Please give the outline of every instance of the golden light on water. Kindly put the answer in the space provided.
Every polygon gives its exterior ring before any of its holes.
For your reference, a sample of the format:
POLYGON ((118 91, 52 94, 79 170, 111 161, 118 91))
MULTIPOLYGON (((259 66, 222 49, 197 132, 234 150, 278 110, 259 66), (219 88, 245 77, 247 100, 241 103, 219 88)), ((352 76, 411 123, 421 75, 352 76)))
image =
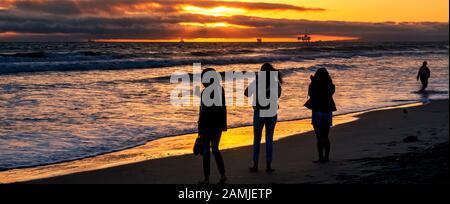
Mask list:
MULTIPOLYGON (((185 39, 186 42, 256 42, 256 39, 260 37, 256 37, 250 38, 199 38, 185 39)), ((313 40, 312 41, 312 42, 325 41, 344 41, 357 40, 359 39, 355 37, 345 36, 338 36, 316 35, 311 35, 313 40)), ((298 42, 298 40, 296 36, 294 36, 290 38, 284 37, 286 38, 262 38, 262 42, 276 43, 277 42, 298 42)), ((178 42, 175 40, 173 40, 173 42, 178 42)))
MULTIPOLYGON (((211 42, 256 42, 256 40, 260 36, 256 36, 251 38, 182 38, 186 42, 206 42, 204 43, 211 42)), ((180 42, 180 39, 161 39, 157 40, 135 39, 100 39, 94 40, 97 42, 137 42, 141 43, 164 42, 169 42, 176 43, 180 42)), ((312 35, 312 42, 325 41, 346 41, 357 40, 360 38, 348 36, 338 36, 316 35, 312 35)), ((262 38, 262 42, 268 42, 272 43, 279 42, 299 42, 296 36, 288 38, 262 38)), ((184 26, 204 27, 208 25, 192 23, 188 23, 184 26)), ((222 25, 213 25, 217 28, 226 28, 227 25, 222 25)))
MULTIPOLYGON (((106 168, 133 163, 154 159, 183 155, 192 154, 192 146, 198 134, 188 134, 179 136, 162 138, 148 143, 144 145, 133 148, 89 158, 68 162, 31 168, 20 169, 16 169, 0 172, 0 183, 5 183, 18 182, 37 179, 69 174, 79 172, 106 168)), ((240 147, 248 146, 253 144, 253 126, 247 126, 245 127, 233 128, 223 133, 220 145, 220 150, 230 149, 240 147)), ((310 118, 304 120, 300 120, 281 122, 277 123, 274 140, 279 140, 291 136, 313 130, 310 118)), ((335 117, 334 121, 336 125, 351 122, 357 120, 354 114, 335 117)), ((265 142, 263 137, 262 142, 265 142)))
MULTIPOLYGON (((106 168, 154 159, 190 154, 192 154, 192 146, 198 134, 188 134, 174 137, 168 137, 149 142, 144 145, 129 149, 74 161, 50 165, 20 169, 16 169, 0 172, 0 183, 8 183, 25 181, 69 174, 79 172, 106 168)), ((253 126, 244 126, 246 127, 233 128, 223 133, 220 145, 221 150, 234 148, 248 146, 253 144, 253 126)), ((275 131, 274 141, 308 132, 313 130, 310 119, 288 121, 278 122, 275 131)), ((352 122, 358 120, 358 116, 369 111, 360 112, 335 116, 333 119, 334 125, 339 125, 352 122)), ((377 109, 372 111, 386 110, 394 108, 407 108, 422 105, 422 103, 415 103, 400 106, 383 108, 377 109)), ((261 141, 264 142, 264 136, 261 141)))

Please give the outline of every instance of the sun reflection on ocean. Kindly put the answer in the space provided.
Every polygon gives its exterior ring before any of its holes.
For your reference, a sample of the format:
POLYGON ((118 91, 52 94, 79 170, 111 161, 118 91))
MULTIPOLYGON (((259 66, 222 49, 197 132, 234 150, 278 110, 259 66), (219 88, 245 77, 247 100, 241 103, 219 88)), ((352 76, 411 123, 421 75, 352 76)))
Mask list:
MULTIPOLYGON (((79 172, 88 171, 139 162, 147 160, 183 155, 192 154, 193 143, 198 135, 196 134, 183 135, 164 138, 149 142, 143 145, 139 146, 133 148, 89 158, 56 164, 22 169, 18 169, 0 172, 0 183, 8 183, 25 181, 63 175, 79 172)), ((233 128, 223 133, 219 149, 223 150, 252 145, 253 143, 253 127, 249 126, 233 128)), ((298 120, 279 122, 276 128, 274 141, 308 132, 313 130, 310 119, 298 120)), ((354 113, 334 116, 334 124, 339 125, 351 122, 357 120, 359 115, 368 111, 354 113)), ((423 103, 414 103, 395 107, 397 108, 415 107, 423 103)), ((393 108, 392 107, 381 108, 375 110, 385 110, 393 108)), ((265 142, 263 137, 262 142, 265 142)))

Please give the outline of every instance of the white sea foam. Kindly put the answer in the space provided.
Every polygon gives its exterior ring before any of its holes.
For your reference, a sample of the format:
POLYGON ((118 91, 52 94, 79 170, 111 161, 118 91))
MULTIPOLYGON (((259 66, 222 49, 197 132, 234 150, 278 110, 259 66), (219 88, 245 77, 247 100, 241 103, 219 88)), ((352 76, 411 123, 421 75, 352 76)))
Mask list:
MULTIPOLYGON (((309 117, 310 113, 303 105, 307 99, 307 90, 310 75, 319 68, 328 68, 338 89, 335 96, 339 114, 431 99, 448 98, 449 74, 448 59, 448 44, 430 43, 386 44, 356 44, 348 43, 325 45, 317 47, 300 47, 296 44, 227 44, 211 46, 206 44, 186 46, 197 47, 192 50, 175 44, 165 48, 160 44, 94 44, 70 45, 66 48, 43 51, 43 56, 36 47, 65 47, 57 44, 45 45, 33 45, 27 44, 9 45, 8 51, 0 44, 0 72, 9 74, 0 75, 0 169, 7 169, 52 163, 82 158, 133 146, 162 137, 192 132, 196 131, 198 107, 170 107, 170 91, 176 86, 169 83, 170 75, 176 71, 190 72, 192 62, 202 62, 217 69, 221 73, 228 71, 258 71, 262 62, 271 61, 284 77, 283 95, 280 101, 279 120, 288 120, 309 117), (428 94, 419 93, 420 83, 414 78, 423 60, 428 60, 432 75, 428 94), (51 72, 27 73, 17 73, 24 71, 39 71, 60 70, 51 72), (88 71, 80 71, 86 69, 100 69, 88 71), (36 53, 29 55, 16 53, 36 53), (144 67, 148 69, 128 69, 144 67), (139 54, 132 51, 139 50, 139 54)), ((252 107, 229 107, 228 112, 229 126, 233 127, 251 124, 252 107)), ((225 85, 229 85, 231 81, 224 81, 225 85)))

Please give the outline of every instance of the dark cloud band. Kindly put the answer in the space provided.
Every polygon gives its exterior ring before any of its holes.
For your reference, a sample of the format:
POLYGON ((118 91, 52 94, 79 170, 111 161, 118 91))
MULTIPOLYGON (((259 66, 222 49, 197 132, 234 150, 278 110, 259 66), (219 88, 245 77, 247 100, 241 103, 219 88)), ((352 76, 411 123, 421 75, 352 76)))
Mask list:
MULTIPOLYGON (((307 29, 315 34, 358 37, 364 40, 378 41, 431 40, 436 41, 440 40, 447 41, 449 36, 449 24, 436 22, 394 23, 390 22, 380 23, 347 22, 341 21, 319 21, 276 19, 245 16, 222 17, 218 16, 208 16, 196 14, 180 13, 176 11, 176 5, 182 3, 204 7, 213 7, 225 3, 217 1, 200 1, 158 0, 154 1, 144 0, 108 0, 108 5, 102 0, 85 0, 81 1, 69 0, 54 0, 40 1, 27 0, 23 1, 13 1, 6 9, 0 10, 0 40, 5 41, 15 40, 20 41, 45 40, 76 41, 90 39, 176 39, 180 37, 189 38, 245 38, 258 36, 283 38, 292 37, 307 29), (207 23, 224 22, 249 28, 243 30, 238 27, 231 28, 194 26, 190 27, 180 25, 184 22, 207 23), (144 15, 115 15, 122 12, 121 8, 126 10, 134 6, 138 9, 158 7, 160 10, 144 15), (147 3, 152 2, 157 4, 137 8, 142 2, 147 3), (155 6, 163 3, 167 6, 161 7, 155 6), (1 33, 16 33, 13 35, 6 35, 1 33), (50 2, 53 4, 44 4, 50 2)), ((304 8, 281 4, 227 2, 228 7, 233 5, 237 7, 250 6, 254 9, 296 9, 302 12, 304 8)), ((9 5, 1 5, 5 7, 9 5)))
POLYGON ((240 8, 252 10, 290 10, 299 12, 310 11, 325 11, 321 8, 309 8, 285 4, 269 3, 259 3, 239 2, 204 0, 107 0, 51 0, 14 0, 9 4, 17 11, 42 13, 62 15, 74 15, 93 14, 97 15, 114 14, 121 14, 125 11, 168 12, 176 12, 183 6, 187 5, 205 8, 212 8, 220 6, 227 7, 240 8))

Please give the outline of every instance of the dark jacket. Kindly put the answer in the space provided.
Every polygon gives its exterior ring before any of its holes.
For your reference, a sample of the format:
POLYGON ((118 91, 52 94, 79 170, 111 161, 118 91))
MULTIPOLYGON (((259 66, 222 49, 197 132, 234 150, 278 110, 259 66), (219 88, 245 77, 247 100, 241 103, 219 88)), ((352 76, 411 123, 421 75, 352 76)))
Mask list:
POLYGON ((417 79, 426 80, 429 78, 430 78, 431 74, 431 73, 430 69, 426 66, 422 66, 419 70, 417 77, 417 79))
MULTIPOLYGON (((222 105, 220 106, 213 105, 209 107, 205 105, 204 104, 202 100, 201 103, 198 124, 198 133, 203 135, 212 134, 227 130, 227 112, 225 100, 225 95, 223 87, 222 89, 222 105)), ((213 98, 212 95, 211 98, 213 98)), ((203 96, 203 91, 202 94, 203 96)))
POLYGON ((314 111, 325 112, 333 112, 337 110, 336 107, 335 103, 333 99, 333 96, 335 92, 335 86, 334 84, 322 85, 317 84, 313 82, 312 82, 309 87, 308 94, 311 98, 306 102, 305 107, 306 107, 314 111))

